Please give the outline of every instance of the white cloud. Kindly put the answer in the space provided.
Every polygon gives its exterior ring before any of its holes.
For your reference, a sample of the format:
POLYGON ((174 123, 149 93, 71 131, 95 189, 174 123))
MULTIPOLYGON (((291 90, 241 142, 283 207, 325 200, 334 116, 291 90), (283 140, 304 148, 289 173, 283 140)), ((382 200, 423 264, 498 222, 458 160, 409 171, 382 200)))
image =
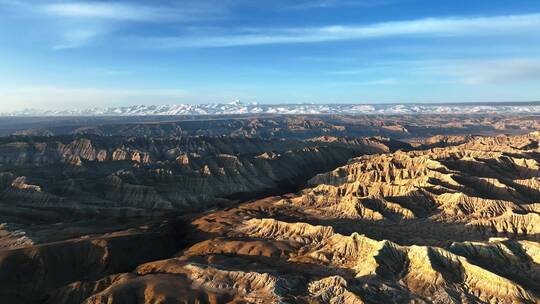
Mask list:
POLYGON ((118 29, 125 29, 126 24, 133 23, 193 23, 211 19, 220 18, 226 14, 227 6, 216 3, 212 0, 198 1, 187 0, 177 4, 172 3, 168 5, 160 4, 138 4, 134 2, 100 1, 72 1, 60 0, 39 2, 35 3, 29 0, 0 0, 0 8, 7 9, 5 13, 16 18, 24 18, 24 20, 31 20, 32 27, 40 27, 40 36, 51 35, 52 49, 57 50, 71 49, 88 45, 105 37, 114 37, 118 29))
POLYGON ((355 40, 391 37, 425 37, 482 36, 487 37, 524 34, 531 35, 537 35, 537 30, 540 26, 540 14, 526 14, 520 15, 459 18, 431 18, 403 21, 384 22, 367 25, 339 25, 318 27, 269 29, 251 29, 247 32, 238 31, 232 34, 214 36, 201 33, 197 36, 179 37, 154 38, 142 39, 151 41, 153 45, 164 48, 201 47, 226 47, 277 44, 310 43, 349 40, 355 40))
POLYGON ((383 78, 379 79, 372 79, 357 81, 353 81, 335 82, 328 84, 331 86, 335 87, 346 86, 350 87, 359 86, 382 86, 393 85, 398 83, 397 79, 393 78, 383 78))
POLYGON ((299 61, 314 62, 319 62, 340 63, 348 63, 352 62, 357 61, 357 59, 353 57, 349 57, 343 56, 336 57, 335 55, 331 56, 302 56, 294 58, 294 59, 299 61))
POLYGON ((292 5, 285 6, 288 9, 296 10, 313 9, 321 9, 337 7, 352 6, 370 7, 375 6, 385 5, 394 2, 393 0, 356 0, 352 1, 348 0, 312 0, 308 1, 300 1, 292 5))
POLYGON ((508 59, 502 60, 487 60, 471 64, 464 64, 459 68, 457 72, 462 75, 461 78, 465 83, 473 85, 478 84, 495 84, 499 83, 504 84, 519 82, 529 82, 534 81, 540 83, 540 59, 508 59))
POLYGON ((166 90, 160 89, 156 90, 132 89, 109 89, 87 88, 45 87, 28 87, 18 88, 0 88, 0 112, 7 112, 27 108, 50 109, 74 109, 81 108, 81 104, 86 107, 99 106, 110 106, 130 104, 147 103, 151 104, 160 103, 162 104, 179 102, 186 98, 192 98, 185 90, 166 90))
POLYGON ((190 8, 180 9, 173 7, 166 7, 143 5, 131 3, 115 2, 62 2, 58 3, 45 4, 39 8, 44 12, 53 15, 63 17, 100 19, 118 21, 155 22, 186 20, 192 20, 199 17, 202 12, 198 9, 194 7, 190 8))
POLYGON ((132 71, 127 70, 109 69, 99 69, 97 70, 98 74, 100 74, 110 76, 124 76, 136 74, 132 71))
MULTIPOLYGON (((360 67, 345 70, 329 71, 328 74, 344 79, 344 83, 371 83, 364 80, 375 73, 383 79, 393 80, 400 79, 399 84, 428 83, 443 83, 464 84, 474 86, 478 85, 529 84, 540 82, 540 58, 505 58, 483 59, 474 59, 419 60, 401 61, 385 61, 364 65, 360 67), (355 78, 360 78, 360 82, 354 82, 355 78)), ((398 81, 388 83, 393 84, 398 81)))
POLYGON ((477 59, 457 60, 435 60, 400 62, 390 63, 387 67, 391 70, 404 72, 404 73, 422 78, 437 79, 447 81, 457 82, 470 85, 505 84, 540 82, 540 58, 504 58, 482 59, 477 59))
POLYGON ((107 33, 107 30, 99 26, 94 26, 90 27, 80 27, 66 30, 60 34, 62 40, 56 44, 51 48, 54 50, 60 50, 78 48, 86 45, 94 41, 107 33))

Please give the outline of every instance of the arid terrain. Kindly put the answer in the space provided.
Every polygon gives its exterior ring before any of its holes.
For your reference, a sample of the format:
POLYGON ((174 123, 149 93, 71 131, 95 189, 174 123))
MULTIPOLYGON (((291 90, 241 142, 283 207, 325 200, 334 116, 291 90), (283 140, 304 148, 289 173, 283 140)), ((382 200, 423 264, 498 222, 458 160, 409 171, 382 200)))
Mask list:
POLYGON ((81 117, 43 118, 0 117, 0 211, 0 303, 85 304, 256 303, 540 303, 540 115, 425 115, 284 115, 197 117, 81 117))

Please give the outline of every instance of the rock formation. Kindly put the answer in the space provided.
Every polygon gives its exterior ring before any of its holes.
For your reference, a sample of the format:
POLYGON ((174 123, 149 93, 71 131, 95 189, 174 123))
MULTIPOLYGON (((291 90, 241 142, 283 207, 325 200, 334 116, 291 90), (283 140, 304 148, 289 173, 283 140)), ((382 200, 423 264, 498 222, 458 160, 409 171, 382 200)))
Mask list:
MULTIPOLYGON (((0 225, 0 298, 13 303, 109 303, 540 303, 540 133, 509 136, 449 136, 418 140, 411 145, 383 138, 357 138, 326 135, 312 136, 304 140, 233 137, 127 138, 120 140, 99 136, 53 137, 40 141, 14 137, 0 146, 0 203, 5 224, 0 225), (66 223, 66 214, 76 219, 66 223), (262 195, 242 197, 259 191, 262 195), (303 187, 297 182, 308 178, 303 187)), ((295 128, 313 128, 314 122, 298 121, 295 128)))

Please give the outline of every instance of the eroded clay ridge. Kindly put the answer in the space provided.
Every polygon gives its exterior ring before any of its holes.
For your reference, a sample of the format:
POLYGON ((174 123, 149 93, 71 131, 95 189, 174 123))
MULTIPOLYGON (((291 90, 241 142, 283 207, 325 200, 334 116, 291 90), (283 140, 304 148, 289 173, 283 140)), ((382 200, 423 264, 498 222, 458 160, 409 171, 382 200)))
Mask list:
POLYGON ((316 174, 346 163, 352 157, 365 154, 387 152, 396 148, 400 143, 382 138, 349 138, 321 137, 303 141, 297 140, 232 137, 208 137, 204 136, 151 138, 137 137, 111 137, 91 135, 35 137, 12 137, 0 139, 0 248, 15 248, 23 246, 60 240, 96 232, 113 231, 124 227, 106 220, 111 219, 129 224, 137 217, 153 216, 159 219, 166 212, 198 212, 225 206, 239 200, 265 196, 294 191, 295 187, 316 174))
POLYGON ((0 200, 33 206, 79 208, 86 206, 105 207, 163 208, 201 208, 218 198, 223 198, 238 193, 252 193, 275 189, 279 183, 294 183, 295 179, 302 179, 344 163, 352 156, 390 151, 386 139, 341 139, 325 137, 304 141, 274 139, 270 140, 242 138, 214 137, 191 137, 156 139, 140 138, 117 138, 90 136, 91 137, 13 138, 0 145, 0 200))
POLYGON ((304 139, 325 135, 342 137, 347 136, 383 136, 397 139, 410 138, 423 138, 438 135, 491 134, 524 134, 540 128, 539 115, 512 115, 491 113, 493 114, 466 114, 454 115, 450 114, 438 115, 431 114, 419 115, 296 115, 256 115, 218 116, 150 116, 98 117, 48 117, 28 117, 0 118, 0 136, 6 136, 11 134, 41 136, 76 134, 91 134, 103 136, 132 136, 136 137, 189 136, 201 135, 210 136, 237 136, 257 138, 275 138, 304 139))
POLYGON ((540 303, 540 251, 539 236, 540 162, 539 133, 524 136, 466 137, 459 146, 419 151, 387 153, 356 158, 343 167, 317 176, 310 181, 311 186, 299 193, 265 199, 205 215, 193 221, 193 234, 197 234, 201 240, 171 258, 143 264, 131 272, 108 276, 96 281, 75 282, 50 292, 46 303, 168 303, 191 302, 234 303, 540 303))

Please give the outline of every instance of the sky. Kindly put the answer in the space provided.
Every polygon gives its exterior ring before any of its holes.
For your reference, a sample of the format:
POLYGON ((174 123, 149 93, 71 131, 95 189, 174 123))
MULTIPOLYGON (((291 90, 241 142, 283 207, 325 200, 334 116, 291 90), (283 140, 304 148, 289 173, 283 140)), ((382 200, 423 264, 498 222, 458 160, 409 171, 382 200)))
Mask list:
POLYGON ((197 0, 177 1, 157 0, 135 1, 64 1, 0 0, 0 113, 30 108, 43 109, 67 109, 144 104, 223 103, 238 99, 247 102, 272 103, 368 103, 540 101, 540 1, 534 0, 341 0, 197 0))

